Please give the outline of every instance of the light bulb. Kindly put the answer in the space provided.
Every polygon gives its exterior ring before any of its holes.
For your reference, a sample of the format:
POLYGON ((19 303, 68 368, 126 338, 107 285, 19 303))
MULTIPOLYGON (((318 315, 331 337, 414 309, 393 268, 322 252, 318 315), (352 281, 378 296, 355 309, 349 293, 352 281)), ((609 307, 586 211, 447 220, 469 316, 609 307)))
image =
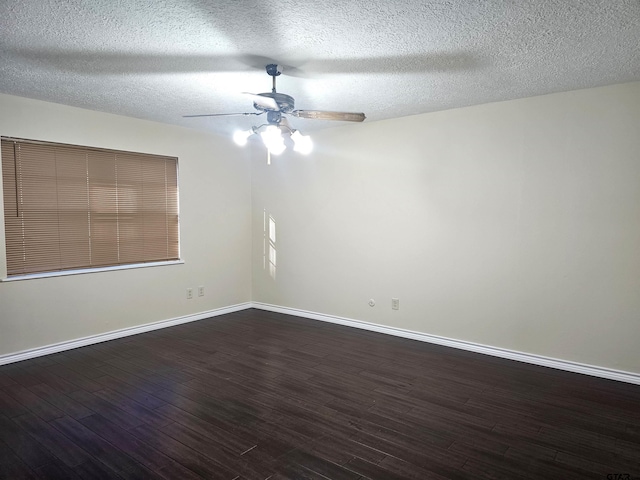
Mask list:
POLYGON ((243 146, 247 144, 248 137, 254 133, 253 130, 248 130, 244 131, 240 130, 236 130, 233 135, 233 139, 236 144, 240 146, 243 146))
POLYGON ((279 155, 284 152, 286 148, 285 143, 280 143, 282 144, 276 144, 269 147, 269 150, 271 154, 275 155, 279 155))
POLYGON ((313 144, 310 137, 303 135, 297 130, 291 135, 291 138, 294 142, 294 151, 298 152, 305 155, 309 154, 313 148, 313 144))
POLYGON ((262 131, 260 134, 264 144, 271 154, 275 155, 279 155, 284 151, 286 147, 279 128, 274 125, 270 125, 262 131))

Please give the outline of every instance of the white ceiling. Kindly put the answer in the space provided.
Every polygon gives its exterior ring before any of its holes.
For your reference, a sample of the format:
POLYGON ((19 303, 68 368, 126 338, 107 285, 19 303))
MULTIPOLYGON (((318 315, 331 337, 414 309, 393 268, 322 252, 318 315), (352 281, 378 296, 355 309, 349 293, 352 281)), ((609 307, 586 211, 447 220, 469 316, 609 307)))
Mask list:
MULTIPOLYGON (((242 90, 256 93, 270 91, 271 80, 264 71, 264 64, 273 62, 286 66, 278 81, 278 91, 295 96, 297 109, 364 111, 369 121, 575 89, 640 80, 640 0, 453 0, 431 1, 405 0, 264 0, 260 1, 150 0, 5 0, 0 3, 0 92, 91 109, 225 133, 256 121, 253 117, 181 118, 185 114, 252 111, 251 101, 239 94, 242 90)), ((294 119, 290 122, 304 132, 344 123, 294 119)))

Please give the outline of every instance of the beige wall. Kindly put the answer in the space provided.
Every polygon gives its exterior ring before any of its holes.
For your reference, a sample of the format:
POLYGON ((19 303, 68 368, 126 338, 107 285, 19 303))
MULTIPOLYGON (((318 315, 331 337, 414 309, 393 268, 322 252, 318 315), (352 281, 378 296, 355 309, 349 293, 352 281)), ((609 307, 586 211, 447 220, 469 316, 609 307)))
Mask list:
MULTIPOLYGON (((185 264, 0 283, 0 355, 134 326, 165 320, 249 301, 251 293, 250 238, 250 195, 248 154, 224 138, 166 125, 0 94, 0 135, 175 156, 179 157, 179 175, 181 254, 185 264), (195 287, 205 285, 205 296, 186 300, 186 287, 195 287)), ((0 277, 6 277, 5 254, 0 255, 0 277)), ((4 252, 3 220, 1 230, 0 251, 4 252)))
MULTIPOLYGON (((640 180, 640 82, 493 104, 326 130, 314 135, 316 150, 309 158, 287 152, 266 166, 262 149, 239 149, 226 139, 176 127, 9 96, 0 95, 0 135, 178 156, 180 161, 181 250, 186 264, 24 281, 0 283, 0 355, 241 303, 251 300, 329 314, 547 356, 640 373, 640 180), (273 217, 277 227, 275 280, 263 266, 263 212, 273 217), (206 285, 206 297, 186 301, 185 288, 206 285), (390 297, 400 298, 400 311, 391 311, 390 297), (378 303, 372 309, 367 303, 371 297, 378 303)), ((4 255, 0 255, 0 276, 5 276, 4 255)))
POLYGON ((561 359, 640 373, 640 82, 492 104, 326 130, 314 136, 316 150, 309 158, 285 153, 267 167, 262 158, 252 160, 253 228, 253 300, 355 319, 561 359), (275 280, 263 266, 263 211, 275 219, 277 260, 275 280), (400 298, 400 311, 391 311, 391 297, 400 298), (372 309, 367 303, 371 297, 378 303, 372 309))

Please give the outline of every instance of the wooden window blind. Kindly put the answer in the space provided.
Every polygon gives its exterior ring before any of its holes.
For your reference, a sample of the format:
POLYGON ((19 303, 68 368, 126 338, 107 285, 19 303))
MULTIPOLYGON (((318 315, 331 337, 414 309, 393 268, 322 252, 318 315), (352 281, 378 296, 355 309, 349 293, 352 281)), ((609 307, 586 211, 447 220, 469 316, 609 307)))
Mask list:
POLYGON ((7 271, 9 277, 36 273, 174 260, 179 259, 179 232, 177 166, 176 158, 16 139, 2 138, 1 142, 7 271))

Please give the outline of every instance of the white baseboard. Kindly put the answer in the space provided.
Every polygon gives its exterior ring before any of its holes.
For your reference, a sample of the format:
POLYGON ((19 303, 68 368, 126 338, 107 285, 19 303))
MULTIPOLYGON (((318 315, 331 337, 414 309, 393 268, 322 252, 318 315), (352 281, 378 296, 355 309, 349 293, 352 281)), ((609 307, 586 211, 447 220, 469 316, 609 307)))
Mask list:
POLYGON ((455 348, 551 368, 634 384, 640 385, 640 374, 601 367, 521 352, 459 340, 413 331, 346 318, 314 312, 256 302, 251 302, 252 308, 312 319, 396 336, 455 348))
POLYGON ((120 338, 222 315, 252 308, 338 324, 371 331, 474 352, 551 368, 634 384, 640 385, 640 374, 526 353, 459 340, 356 320, 337 316, 256 302, 247 302, 231 306, 133 327, 118 330, 0 356, 0 365, 3 365, 120 338))
POLYGON ((129 336, 186 323, 226 314, 251 308, 251 302, 244 303, 189 315, 128 328, 113 331, 36 348, 0 356, 0 365, 8 364, 59 352, 129 336))

